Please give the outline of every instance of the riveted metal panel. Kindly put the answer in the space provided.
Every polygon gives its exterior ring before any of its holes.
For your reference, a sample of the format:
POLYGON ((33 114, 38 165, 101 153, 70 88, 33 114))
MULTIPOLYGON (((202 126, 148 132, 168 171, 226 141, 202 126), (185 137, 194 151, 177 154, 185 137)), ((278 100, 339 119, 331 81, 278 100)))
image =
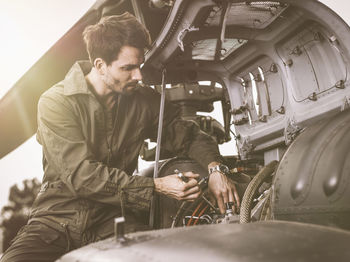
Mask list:
POLYGON ((276 179, 274 184, 273 205, 274 218, 279 219, 309 222, 328 225, 350 229, 350 155, 349 151, 350 141, 350 118, 349 109, 334 117, 323 120, 305 129, 292 144, 287 151, 282 159, 276 174, 276 179))

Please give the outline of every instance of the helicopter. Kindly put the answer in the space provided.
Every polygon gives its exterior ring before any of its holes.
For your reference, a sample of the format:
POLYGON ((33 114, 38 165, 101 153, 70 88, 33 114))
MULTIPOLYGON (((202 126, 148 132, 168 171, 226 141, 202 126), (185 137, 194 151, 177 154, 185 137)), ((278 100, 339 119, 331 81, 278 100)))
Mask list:
MULTIPOLYGON (((234 140, 235 148, 224 157, 229 168, 229 175, 234 180, 244 174, 246 187, 239 212, 230 212, 221 216, 207 198, 207 189, 204 181, 201 197, 191 204, 159 197, 151 215, 154 219, 153 230, 123 235, 124 219, 117 219, 115 237, 97 242, 73 251, 63 256, 59 261, 123 261, 154 260, 189 261, 197 258, 203 261, 347 261, 350 255, 347 245, 350 239, 349 170, 350 117, 349 112, 350 95, 348 73, 350 58, 350 28, 346 21, 321 1, 309 0, 254 1, 184 0, 121 1, 97 1, 87 12, 16 84, 0 102, 0 122, 6 124, 6 129, 0 129, 0 158, 17 147, 36 131, 36 103, 43 92, 61 79, 75 60, 87 59, 80 34, 86 26, 95 23, 104 16, 129 12, 134 14, 149 30, 154 41, 143 63, 144 84, 152 86, 172 102, 181 106, 184 118, 198 123, 202 130, 214 137, 219 145, 234 140), (220 103, 222 122, 207 114, 213 111, 215 101, 220 103), (26 109, 26 121, 21 121, 23 114, 13 104, 19 96, 26 109), (56 69, 44 74, 54 63, 56 69), (60 56, 62 50, 69 50, 66 56, 60 56)), ((204 179, 207 172, 191 159, 176 158, 171 152, 162 152, 160 147, 161 166, 157 175, 166 177, 176 167, 197 171, 204 179)), ((146 161, 157 161, 157 151, 146 143, 139 154, 146 161)), ((138 174, 152 176, 153 167, 138 174)))

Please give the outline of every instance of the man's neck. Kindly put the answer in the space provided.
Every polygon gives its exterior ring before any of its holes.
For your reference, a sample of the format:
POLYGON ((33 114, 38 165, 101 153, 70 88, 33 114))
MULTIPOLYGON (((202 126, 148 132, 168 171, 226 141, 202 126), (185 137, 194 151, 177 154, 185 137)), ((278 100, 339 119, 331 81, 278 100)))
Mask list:
POLYGON ((95 68, 92 68, 92 70, 85 77, 86 80, 88 85, 92 88, 92 91, 97 98, 100 103, 108 110, 111 110, 115 104, 116 100, 116 94, 111 90, 105 87, 105 83, 99 78, 95 68))

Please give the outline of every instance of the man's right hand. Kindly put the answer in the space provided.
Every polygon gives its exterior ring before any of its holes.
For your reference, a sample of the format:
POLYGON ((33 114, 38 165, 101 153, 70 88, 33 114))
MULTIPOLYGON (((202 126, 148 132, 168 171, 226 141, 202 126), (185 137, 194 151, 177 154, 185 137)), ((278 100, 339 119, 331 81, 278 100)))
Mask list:
POLYGON ((199 175, 191 172, 184 172, 183 175, 189 179, 188 182, 185 182, 179 178, 177 174, 176 174, 154 179, 155 189, 156 192, 161 193, 169 197, 174 198, 178 200, 193 200, 199 197, 200 193, 200 189, 198 185, 197 178, 199 178, 199 175))

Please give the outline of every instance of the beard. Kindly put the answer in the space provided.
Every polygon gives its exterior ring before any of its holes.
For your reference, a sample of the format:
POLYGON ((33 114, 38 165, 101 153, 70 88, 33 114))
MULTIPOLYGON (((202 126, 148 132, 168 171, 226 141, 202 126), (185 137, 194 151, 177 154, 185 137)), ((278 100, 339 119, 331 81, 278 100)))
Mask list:
POLYGON ((134 92, 135 89, 137 89, 137 82, 129 82, 123 85, 120 80, 114 80, 112 83, 110 80, 109 84, 107 81, 105 81, 107 88, 113 92, 113 93, 123 95, 128 95, 134 92))
POLYGON ((105 76, 103 80, 107 88, 117 95, 125 95, 127 96, 132 94, 137 90, 140 85, 138 79, 137 81, 133 80, 131 81, 125 82, 121 80, 113 78, 114 77, 107 75, 109 76, 105 76))
POLYGON ((130 82, 124 85, 123 89, 122 90, 122 94, 125 95, 130 95, 134 93, 135 93, 135 91, 141 86, 138 83, 138 81, 134 81, 130 82))

